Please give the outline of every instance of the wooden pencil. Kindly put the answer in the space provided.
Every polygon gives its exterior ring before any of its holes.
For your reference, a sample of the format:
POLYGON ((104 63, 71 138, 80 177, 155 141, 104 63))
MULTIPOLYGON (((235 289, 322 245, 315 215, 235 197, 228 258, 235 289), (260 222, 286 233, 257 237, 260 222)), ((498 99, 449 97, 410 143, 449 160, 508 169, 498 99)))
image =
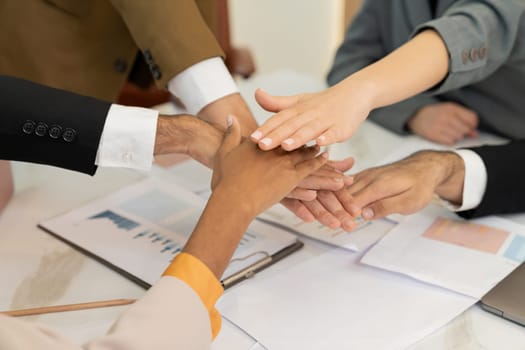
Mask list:
POLYGON ((35 308, 31 308, 18 310, 5 311, 1 311, 0 314, 15 317, 34 315, 52 313, 72 311, 82 310, 115 306, 118 306, 130 304, 136 301, 136 299, 115 299, 113 300, 97 301, 91 302, 72 304, 51 306, 35 308))

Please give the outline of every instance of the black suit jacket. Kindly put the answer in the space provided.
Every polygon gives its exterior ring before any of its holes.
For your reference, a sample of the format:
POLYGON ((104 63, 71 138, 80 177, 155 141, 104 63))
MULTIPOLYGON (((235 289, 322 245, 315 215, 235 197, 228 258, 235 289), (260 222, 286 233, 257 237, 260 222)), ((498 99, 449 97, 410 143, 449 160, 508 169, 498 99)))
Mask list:
POLYGON ((467 218, 484 216, 494 214, 503 214, 521 212, 525 212, 525 140, 518 140, 499 146, 485 146, 472 149, 482 158, 487 170, 487 187, 482 201, 478 207, 474 209, 460 213, 460 215, 467 218))
POLYGON ((40 85, 21 79, 5 76, 0 76, 0 159, 24 161, 52 165, 93 175, 96 170, 95 159, 106 117, 111 104, 106 102, 64 91, 40 85))

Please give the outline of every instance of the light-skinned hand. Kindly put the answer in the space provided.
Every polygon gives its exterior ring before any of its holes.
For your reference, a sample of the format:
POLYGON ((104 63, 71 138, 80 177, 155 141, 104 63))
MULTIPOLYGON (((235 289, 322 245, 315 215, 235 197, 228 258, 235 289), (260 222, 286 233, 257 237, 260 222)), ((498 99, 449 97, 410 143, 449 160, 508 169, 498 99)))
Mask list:
POLYGON ((258 88, 255 94, 256 100, 265 110, 276 113, 251 134, 251 139, 258 144, 261 149, 270 150, 280 146, 286 150, 294 150, 311 141, 315 141, 319 145, 323 146, 343 141, 349 138, 366 118, 370 111, 370 107, 367 103, 364 93, 347 85, 344 89, 337 85, 318 93, 289 96, 273 96, 258 88), (353 100, 347 97, 354 91, 353 100))
POLYGON ((378 219, 393 213, 412 214, 423 208, 432 200, 434 192, 444 199, 456 203, 461 203, 465 170, 462 158, 454 152, 422 151, 414 154, 400 161, 387 165, 365 170, 355 175, 353 184, 347 189, 351 205, 355 208, 361 210, 361 214, 365 220, 378 219))
POLYGON ((466 137, 477 137, 478 133, 477 128, 479 121, 477 114, 473 111, 456 103, 450 102, 445 102, 426 106, 422 108, 411 117, 407 123, 408 128, 414 133, 429 140, 443 144, 452 145, 460 141, 466 137))

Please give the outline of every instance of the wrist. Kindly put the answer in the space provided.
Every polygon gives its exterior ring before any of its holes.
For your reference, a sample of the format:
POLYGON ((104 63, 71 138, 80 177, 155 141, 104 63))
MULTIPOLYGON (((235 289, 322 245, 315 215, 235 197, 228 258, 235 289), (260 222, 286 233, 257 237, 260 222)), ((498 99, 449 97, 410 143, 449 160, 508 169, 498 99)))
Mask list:
POLYGON ((168 116, 164 115, 160 115, 158 118, 154 151, 154 155, 174 153, 180 153, 189 154, 189 146, 195 135, 197 128, 196 121, 194 117, 187 115, 168 116))
POLYGON ((463 160, 459 155, 454 152, 439 152, 441 160, 439 160, 443 167, 443 172, 442 179, 435 191, 441 198, 457 204, 461 204, 463 197, 463 190, 465 174, 465 165, 463 160))
POLYGON ((254 204, 245 193, 240 193, 238 186, 228 186, 223 182, 219 182, 214 189, 210 198, 221 206, 228 216, 239 222, 247 225, 256 218, 256 216, 260 214, 254 204))
POLYGON ((337 89, 341 88, 345 91, 344 95, 348 95, 348 91, 352 94, 352 98, 346 99, 352 103, 359 101, 359 104, 369 112, 378 107, 378 95, 379 87, 374 80, 367 77, 362 71, 358 71, 350 76, 349 77, 333 87, 337 89))

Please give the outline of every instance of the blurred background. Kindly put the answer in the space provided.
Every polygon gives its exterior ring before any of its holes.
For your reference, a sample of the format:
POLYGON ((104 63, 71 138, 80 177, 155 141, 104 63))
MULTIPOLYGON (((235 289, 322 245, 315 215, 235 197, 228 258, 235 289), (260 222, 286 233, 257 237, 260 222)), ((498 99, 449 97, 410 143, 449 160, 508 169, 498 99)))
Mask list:
POLYGON ((306 73, 322 80, 329 69, 337 47, 341 42, 347 24, 359 8, 361 0, 248 0, 228 0, 228 8, 230 24, 230 36, 232 45, 246 48, 250 50, 254 60, 258 74, 263 74, 282 69, 292 69, 298 72, 306 73))

